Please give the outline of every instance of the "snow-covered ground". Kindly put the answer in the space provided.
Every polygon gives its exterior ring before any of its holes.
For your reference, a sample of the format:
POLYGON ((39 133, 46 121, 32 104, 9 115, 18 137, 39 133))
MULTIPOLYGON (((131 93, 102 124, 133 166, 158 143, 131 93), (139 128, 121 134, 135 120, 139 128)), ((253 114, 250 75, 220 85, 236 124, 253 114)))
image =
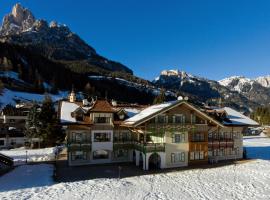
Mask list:
MULTIPOLYGON (((4 94, 0 95, 0 101, 3 105, 3 106, 7 104, 15 104, 14 100, 30 101, 34 101, 41 102, 44 100, 44 95, 42 94, 31 93, 14 91, 8 89, 4 89, 3 93, 4 94)), ((50 95, 53 101, 56 101, 62 99, 66 97, 68 93, 67 91, 62 91, 57 95, 50 95)))
POLYGON ((268 137, 263 133, 262 133, 258 136, 245 136, 244 139, 243 143, 247 150, 247 156, 248 158, 259 159, 270 160, 270 138, 268 137))
MULTIPOLYGON (((253 200, 270 199, 270 161, 264 159, 265 152, 260 151, 262 159, 255 160, 240 164, 206 169, 200 169, 188 170, 152 175, 139 176, 120 179, 98 179, 83 181, 54 184, 51 178, 52 170, 52 165, 38 165, 20 166, 10 173, 0 177, 0 199, 81 199, 94 199, 103 200, 126 199, 130 200, 151 199, 185 199, 242 199, 253 200)), ((270 139, 262 137, 260 138, 256 137, 255 139, 245 138, 244 143, 249 153, 254 150, 253 147, 261 147, 270 148, 270 139)))
POLYGON ((17 149, 5 150, 1 150, 0 153, 12 157, 14 160, 15 164, 25 163, 26 159, 26 150, 27 152, 27 160, 30 162, 34 162, 47 161, 54 160, 55 156, 55 152, 57 151, 57 148, 54 147, 55 148, 32 149, 18 148, 17 149))

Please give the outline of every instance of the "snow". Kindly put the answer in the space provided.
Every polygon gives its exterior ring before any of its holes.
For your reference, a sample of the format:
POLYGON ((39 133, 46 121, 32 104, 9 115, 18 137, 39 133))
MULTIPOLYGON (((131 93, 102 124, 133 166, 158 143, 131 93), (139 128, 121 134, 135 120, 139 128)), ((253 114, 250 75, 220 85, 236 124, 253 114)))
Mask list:
MULTIPOLYGON (((14 99, 16 99, 24 101, 33 101, 42 102, 44 99, 44 94, 40 94, 23 92, 13 91, 8 89, 4 89, 3 93, 0 97, 0 101, 3 105, 2 106, 6 105, 7 104, 15 104, 14 99)), ((68 92, 66 91, 62 91, 57 95, 49 94, 54 102, 55 101, 62 99, 66 97, 68 92)))
MULTIPOLYGON (((118 81, 119 85, 120 84, 130 87, 138 89, 140 91, 150 92, 155 95, 159 95, 161 91, 161 88, 156 88, 155 86, 151 85, 147 85, 134 82, 130 81, 120 78, 116 78, 114 79, 118 81)), ((91 79, 98 80, 112 80, 113 78, 114 77, 100 76, 87 76, 91 79)), ((167 90, 166 92, 165 90, 165 95, 168 96, 175 96, 175 93, 171 91, 167 90)))
POLYGON ((1 150, 0 153, 13 158, 14 160, 15 165, 25 163, 26 159, 26 150, 27 152, 27 159, 30 163, 31 162, 50 161, 55 159, 55 152, 57 152, 57 148, 55 147, 50 147, 52 148, 34 149, 29 149, 21 148, 6 150, 1 150))
POLYGON ((253 84, 256 83, 257 83, 264 87, 269 88, 270 86, 270 75, 266 75, 268 76, 263 76, 255 78, 256 79, 251 79, 241 76, 232 76, 219 81, 218 82, 222 85, 226 87, 233 87, 230 89, 233 89, 235 91, 242 92, 243 87, 247 85, 249 85, 252 87, 253 84), (238 81, 236 85, 235 82, 235 81, 238 81))
POLYGON ((241 76, 231 76, 233 77, 226 78, 217 82, 220 82, 218 83, 226 87, 230 87, 231 89, 240 93, 243 90, 244 86, 249 85, 252 87, 252 86, 254 82, 254 80, 241 76), (237 85, 235 81, 239 81, 237 83, 237 85))
POLYGON ((23 199, 27 199, 27 194, 18 195, 16 198, 8 195, 14 190, 21 191, 23 191, 25 187, 26 188, 30 188, 32 187, 31 191, 34 192, 36 188, 33 187, 39 187, 51 185, 53 184, 52 176, 53 172, 53 165, 47 164, 41 164, 37 165, 24 165, 17 167, 11 172, 6 174, 2 177, 0 177, 0 198, 4 200, 4 196, 7 196, 8 199, 22 199, 23 195, 23 199))
MULTIPOLYGON (((203 169, 192 169, 149 175, 131 177, 119 179, 96 179, 83 181, 60 183, 53 183, 52 178, 53 170, 52 165, 26 165, 18 167, 14 170, 0 178, 0 199, 70 199, 74 200, 89 199, 112 200, 125 199, 129 200, 148 199, 157 199, 161 200, 170 199, 180 199, 184 200, 197 199, 213 200, 217 199, 266 200, 270 199, 270 161, 262 156, 262 159, 249 161, 242 163, 218 167, 203 169)), ((266 138, 262 134, 261 137, 244 137, 244 143, 247 148, 248 154, 255 149, 247 147, 264 147, 270 149, 270 138, 266 138)), ((262 155, 266 155, 267 152, 261 151, 262 155)))
POLYGON ((260 84, 264 87, 270 88, 270 75, 262 77, 260 77, 256 78, 255 81, 260 84))
POLYGON ((250 158, 259 159, 270 160, 270 138, 268 137, 263 133, 262 133, 258 136, 245 136, 243 142, 243 144, 247 150, 247 157, 250 158))
POLYGON ((3 71, 1 72, 0 73, 0 77, 4 77, 14 79, 19 81, 23 81, 18 78, 18 73, 17 72, 9 71, 3 71))
POLYGON ((269 161, 259 160, 247 163, 207 169, 202 169, 188 170, 161 174, 132 177, 120 179, 96 179, 84 181, 72 182, 53 184, 51 180, 52 168, 48 165, 33 165, 23 166, 0 178, 0 186, 1 184, 0 195, 0 199, 35 199, 94 199, 107 200, 126 199, 130 200, 147 199, 181 199, 185 200, 196 199, 246 199, 250 200, 254 199, 269 199, 270 195, 269 191, 270 187, 270 165, 269 161))
POLYGON ((151 106, 146 108, 136 115, 126 120, 125 121, 124 123, 128 125, 131 125, 136 123, 144 119, 161 111, 162 110, 167 108, 175 104, 179 103, 179 101, 172 101, 168 102, 151 106))
POLYGON ((141 110, 140 110, 136 108, 124 108, 124 109, 127 113, 128 117, 132 117, 139 113, 141 110))
POLYGON ((75 123, 76 121, 76 119, 71 116, 71 113, 76 110, 76 109, 80 107, 80 106, 75 103, 68 102, 66 101, 62 101, 61 106, 61 110, 60 117, 61 123, 75 123))
POLYGON ((222 122, 226 125, 231 125, 229 124, 238 125, 245 125, 258 126, 259 124, 255 121, 231 108, 227 107, 222 108, 224 109, 227 114, 227 116, 231 122, 231 123, 226 122, 222 122))

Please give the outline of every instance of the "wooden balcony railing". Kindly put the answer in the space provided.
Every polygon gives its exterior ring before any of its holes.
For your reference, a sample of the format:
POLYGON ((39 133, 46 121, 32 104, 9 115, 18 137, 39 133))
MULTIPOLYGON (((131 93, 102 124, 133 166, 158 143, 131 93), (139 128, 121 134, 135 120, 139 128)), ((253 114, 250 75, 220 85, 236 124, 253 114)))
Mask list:
POLYGON ((134 144, 134 148, 145 153, 152 152, 164 152, 165 150, 165 143, 141 143, 137 142, 134 144))

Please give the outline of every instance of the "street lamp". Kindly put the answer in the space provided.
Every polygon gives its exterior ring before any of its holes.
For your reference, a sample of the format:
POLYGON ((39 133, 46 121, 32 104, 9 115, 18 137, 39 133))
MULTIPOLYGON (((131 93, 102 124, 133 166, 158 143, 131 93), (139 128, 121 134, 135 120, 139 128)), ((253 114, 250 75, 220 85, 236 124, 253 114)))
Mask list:
POLYGON ((26 149, 26 164, 27 162, 27 155, 28 151, 26 149))

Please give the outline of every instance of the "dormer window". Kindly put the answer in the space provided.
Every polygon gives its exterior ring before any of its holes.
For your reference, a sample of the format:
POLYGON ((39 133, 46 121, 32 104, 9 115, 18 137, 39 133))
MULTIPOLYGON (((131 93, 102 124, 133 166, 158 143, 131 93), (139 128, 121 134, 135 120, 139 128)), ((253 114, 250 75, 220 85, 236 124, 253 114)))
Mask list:
POLYGON ((100 124, 110 123, 110 117, 95 117, 94 120, 95 123, 102 123, 100 124))
POLYGON ((78 108, 78 109, 71 113, 71 116, 77 120, 75 121, 84 121, 84 110, 83 112, 82 108, 78 108))
POLYGON ((83 121, 84 117, 84 115, 80 113, 78 114, 76 114, 75 119, 76 117, 76 121, 83 121))

